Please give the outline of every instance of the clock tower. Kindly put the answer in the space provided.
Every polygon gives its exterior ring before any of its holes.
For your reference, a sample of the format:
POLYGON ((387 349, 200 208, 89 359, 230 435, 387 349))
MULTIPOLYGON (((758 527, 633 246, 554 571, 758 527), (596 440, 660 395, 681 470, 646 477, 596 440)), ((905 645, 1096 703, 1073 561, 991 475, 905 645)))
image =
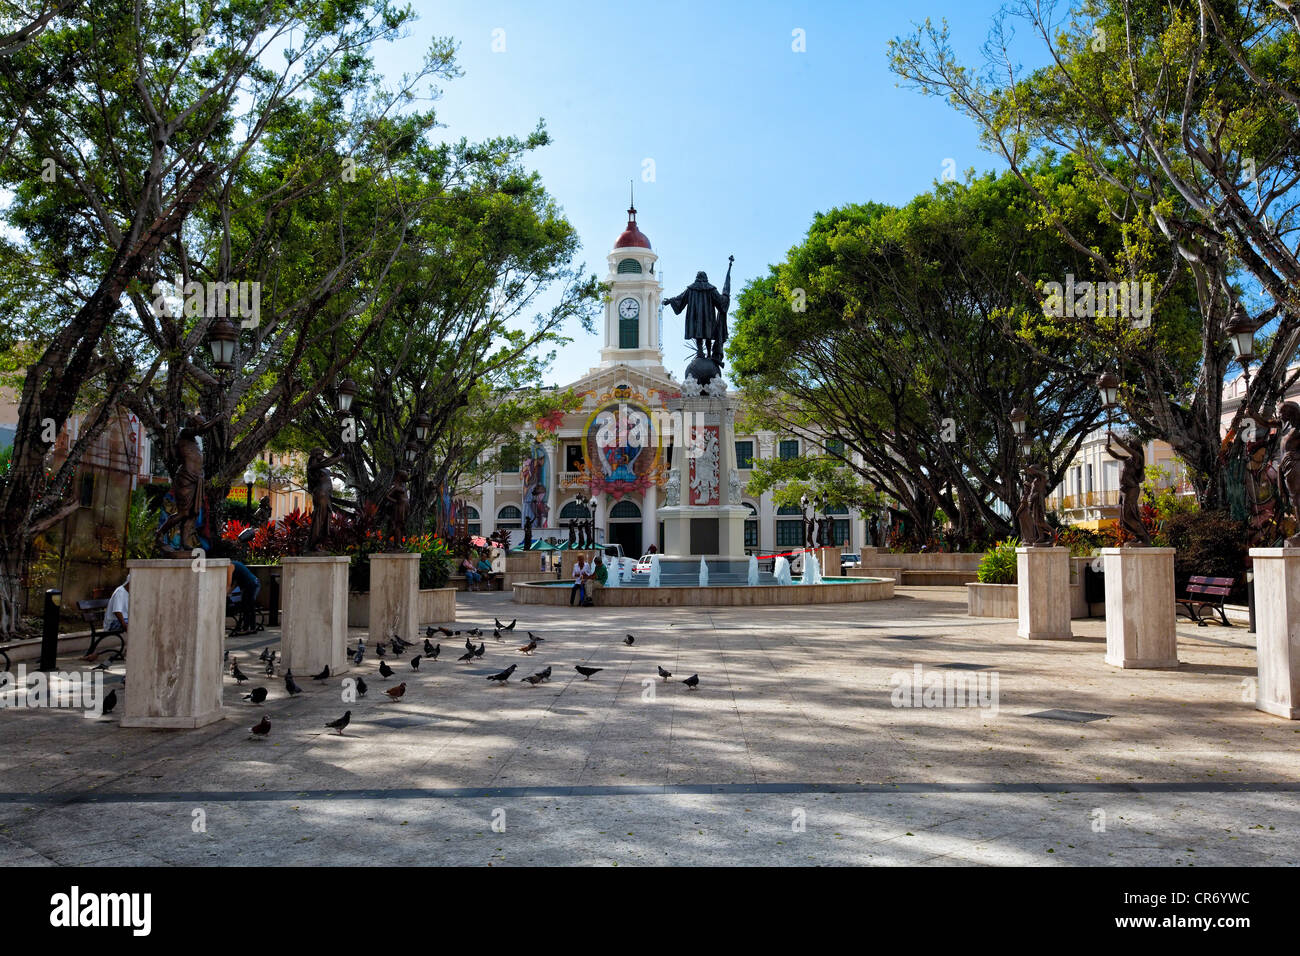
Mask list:
POLYGON ((663 358, 660 337, 660 306, 662 295, 662 283, 655 271, 657 256, 651 249, 650 241, 640 230, 636 221, 636 210, 633 204, 629 207, 627 225, 607 257, 609 270, 604 280, 610 289, 605 304, 605 331, 601 357, 601 365, 623 364, 636 367, 661 367, 663 358))

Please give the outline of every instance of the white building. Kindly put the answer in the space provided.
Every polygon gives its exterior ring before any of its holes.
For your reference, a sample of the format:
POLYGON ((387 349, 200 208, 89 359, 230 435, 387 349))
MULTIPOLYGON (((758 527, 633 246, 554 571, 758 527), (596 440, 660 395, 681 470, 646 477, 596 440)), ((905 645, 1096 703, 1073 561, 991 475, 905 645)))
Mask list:
MULTIPOLYGON (((534 453, 517 470, 499 473, 485 484, 459 494, 473 507, 469 514, 470 532, 487 534, 497 529, 511 529, 513 542, 520 542, 525 516, 533 515, 533 538, 567 540, 568 521, 586 514, 577 493, 590 494, 597 540, 622 543, 625 554, 640 555, 652 543, 663 551, 663 531, 655 512, 663 502, 662 483, 676 443, 664 407, 665 400, 680 394, 681 383, 663 366, 662 282, 656 270, 658 256, 636 222, 636 208, 629 208, 627 225, 607 256, 609 294, 605 304, 600 361, 587 375, 568 386, 583 398, 579 410, 538 425, 534 453)), ((752 514, 745 527, 746 549, 767 553, 803 544, 802 521, 796 509, 776 509, 769 494, 742 497, 752 514)), ((741 484, 747 483, 753 459, 795 457, 808 451, 805 440, 769 432, 736 435, 736 456, 741 484)), ((844 512, 835 520, 835 540, 857 550, 865 541, 865 522, 844 512)), ((670 324, 669 335, 682 332, 670 324)))

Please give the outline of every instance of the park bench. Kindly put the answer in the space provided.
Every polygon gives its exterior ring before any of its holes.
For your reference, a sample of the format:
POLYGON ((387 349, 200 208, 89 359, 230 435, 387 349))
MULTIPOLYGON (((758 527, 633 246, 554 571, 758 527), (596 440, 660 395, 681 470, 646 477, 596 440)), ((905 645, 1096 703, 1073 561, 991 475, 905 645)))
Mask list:
POLYGON ((107 638, 116 638, 119 642, 119 647, 113 651, 116 659, 124 659, 125 640, 121 631, 106 631, 103 627, 103 618, 105 609, 109 603, 107 599, 89 599, 77 601, 77 608, 84 622, 90 626, 91 634, 91 641, 85 656, 90 657, 96 653, 96 649, 100 642, 107 638))
POLYGON ((1235 578, 1225 577, 1191 576, 1186 588, 1187 596, 1177 601, 1177 607, 1185 609, 1190 617, 1197 621, 1199 626, 1205 626, 1207 622, 1202 616, 1202 611, 1207 607, 1219 613, 1223 626, 1231 626, 1226 616, 1225 601, 1235 582, 1235 578))

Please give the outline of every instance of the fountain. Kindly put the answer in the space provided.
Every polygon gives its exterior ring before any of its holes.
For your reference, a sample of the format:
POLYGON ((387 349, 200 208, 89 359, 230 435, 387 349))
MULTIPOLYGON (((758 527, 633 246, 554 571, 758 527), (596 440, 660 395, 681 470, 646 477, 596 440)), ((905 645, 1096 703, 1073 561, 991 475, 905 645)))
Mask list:
POLYGON ((792 584, 792 579, 789 562, 784 556, 777 556, 774 561, 774 574, 775 580, 778 585, 788 586, 792 584))
POLYGON ((703 588, 708 586, 709 576, 708 567, 705 560, 702 556, 700 560, 699 577, 699 587, 703 588))
POLYGON ((822 578, 819 563, 815 553, 811 551, 807 551, 804 555, 804 565, 800 583, 804 585, 814 585, 822 583, 822 578))
POLYGON ((759 573, 757 557, 751 554, 749 561, 747 577, 747 584, 750 586, 757 586, 759 579, 759 573))
POLYGON ((605 587, 616 588, 620 587, 621 583, 620 579, 622 562, 620 558, 613 558, 610 565, 605 587))
POLYGON ((661 575, 660 555, 657 553, 651 556, 651 565, 649 575, 648 587, 656 588, 660 587, 661 575))

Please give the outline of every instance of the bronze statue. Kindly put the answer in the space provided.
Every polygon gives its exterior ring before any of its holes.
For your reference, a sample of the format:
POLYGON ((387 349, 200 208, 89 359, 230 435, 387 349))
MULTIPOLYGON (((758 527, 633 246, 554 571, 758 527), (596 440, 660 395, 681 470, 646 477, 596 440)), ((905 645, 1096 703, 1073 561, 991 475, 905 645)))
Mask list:
POLYGON ((1109 431, 1106 451, 1109 456, 1121 462, 1119 481, 1120 526, 1133 540, 1125 542, 1124 547, 1146 547, 1152 544, 1151 536, 1140 516, 1142 485, 1145 479, 1145 457, 1141 443, 1135 440, 1127 440, 1109 431), (1126 454, 1116 453, 1114 445, 1118 445, 1126 454))
MULTIPOLYGON (((1288 425, 1288 430, 1282 442, 1282 455, 1279 471, 1279 477, 1288 499, 1288 509, 1296 518, 1300 520, 1300 405, 1290 401, 1284 401, 1279 408, 1280 424, 1288 425)), ((1285 539, 1284 547, 1300 547, 1300 527, 1297 533, 1285 539)))
POLYGON ((1052 532, 1046 518, 1045 504, 1047 493, 1046 485, 1047 475, 1039 465, 1029 465, 1025 469, 1020 501, 1016 513, 1022 545, 1029 547, 1050 546, 1052 542, 1052 532))
POLYGON ((575 519, 570 518, 567 526, 568 536, 568 544, 570 549, 575 548, 576 538, 576 526, 575 519))
POLYGON ((394 473, 393 483, 385 497, 388 512, 390 536, 390 550, 399 551, 404 550, 403 546, 409 501, 409 496, 406 485, 409 475, 405 470, 399 470, 394 473))
POLYGON ((307 551, 321 551, 325 549, 325 542, 329 532, 329 524, 333 487, 333 476, 328 470, 329 466, 339 461, 343 456, 342 452, 329 457, 325 448, 317 447, 310 452, 306 468, 307 487, 312 497, 313 505, 312 519, 307 547, 307 551))
POLYGON ((163 523, 156 532, 156 542, 161 551, 169 556, 178 553, 166 545, 166 537, 173 528, 180 526, 180 551, 187 552, 198 545, 197 522, 202 505, 204 483, 203 454, 196 439, 213 428, 218 420, 217 415, 203 423, 195 413, 186 416, 177 441, 177 452, 180 462, 171 484, 170 493, 176 510, 163 523))
POLYGON ((254 525, 264 525, 272 517, 272 509, 269 495, 264 495, 259 500, 259 504, 252 517, 252 521, 254 525))
POLYGON ((524 529, 523 550, 530 550, 532 543, 532 531, 533 519, 531 513, 525 517, 524 524, 524 529))
POLYGON ((694 282, 679 295, 665 299, 664 303, 677 315, 686 309, 685 338, 696 343, 696 359, 687 370, 702 384, 710 380, 723 365, 723 348, 728 337, 727 314, 730 298, 730 274, 734 256, 729 256, 729 265, 721 294, 709 281, 705 272, 698 271, 694 282), (710 371, 704 362, 706 358, 715 368, 710 371), (703 372, 707 376, 703 378, 695 372, 703 372))

